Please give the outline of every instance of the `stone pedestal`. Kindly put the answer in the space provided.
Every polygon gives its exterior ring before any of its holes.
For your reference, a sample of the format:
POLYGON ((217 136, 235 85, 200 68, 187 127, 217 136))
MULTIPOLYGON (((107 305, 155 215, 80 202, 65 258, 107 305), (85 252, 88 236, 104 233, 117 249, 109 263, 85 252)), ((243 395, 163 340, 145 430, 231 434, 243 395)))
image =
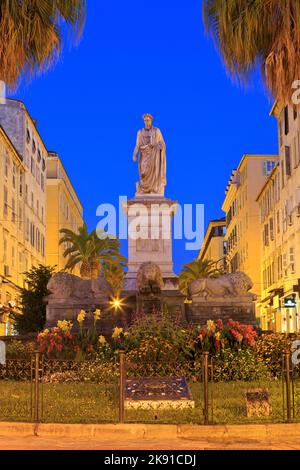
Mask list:
POLYGON ((188 305, 187 312, 187 321, 197 325, 205 325, 208 320, 216 320, 221 319, 225 323, 230 319, 240 322, 244 324, 256 325, 255 316, 255 303, 250 296, 241 297, 215 298, 206 299, 208 298, 194 296, 191 304, 188 305))
POLYGON ((122 295, 126 300, 126 307, 129 312, 144 312, 150 315, 152 311, 162 310, 166 308, 173 319, 186 324, 185 306, 184 301, 185 297, 180 293, 178 276, 173 272, 172 241, 172 220, 177 208, 177 203, 160 195, 154 194, 141 195, 137 194, 133 199, 129 200, 124 210, 128 218, 128 271, 126 275, 122 295), (151 262, 160 268, 163 281, 163 286, 159 295, 142 295, 138 290, 136 280, 141 264, 151 262))
POLYGON ((125 289, 130 289, 135 290, 135 280, 139 269, 142 264, 149 261, 158 265, 161 270, 162 276, 166 284, 166 289, 177 289, 178 285, 177 278, 173 270, 172 247, 172 219, 177 207, 176 202, 156 194, 150 195, 137 195, 129 201, 124 209, 128 218, 128 272, 126 276, 126 284, 125 289))

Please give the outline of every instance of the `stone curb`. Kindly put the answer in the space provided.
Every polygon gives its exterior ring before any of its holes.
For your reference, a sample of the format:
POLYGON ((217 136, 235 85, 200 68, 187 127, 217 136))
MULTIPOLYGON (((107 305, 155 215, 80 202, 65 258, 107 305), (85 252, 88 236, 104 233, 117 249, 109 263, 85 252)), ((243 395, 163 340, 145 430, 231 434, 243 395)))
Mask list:
POLYGON ((58 437, 103 439, 134 440, 150 439, 154 440, 165 439, 214 440, 220 441, 225 440, 255 440, 263 441, 275 439, 276 440, 290 438, 296 438, 300 439, 300 423, 286 424, 246 425, 217 425, 213 426, 193 425, 119 424, 100 424, 96 425, 84 424, 44 424, 22 423, 14 423, 2 422, 0 425, 0 436, 4 437, 9 436, 21 436, 26 437, 35 435, 41 437, 58 437))

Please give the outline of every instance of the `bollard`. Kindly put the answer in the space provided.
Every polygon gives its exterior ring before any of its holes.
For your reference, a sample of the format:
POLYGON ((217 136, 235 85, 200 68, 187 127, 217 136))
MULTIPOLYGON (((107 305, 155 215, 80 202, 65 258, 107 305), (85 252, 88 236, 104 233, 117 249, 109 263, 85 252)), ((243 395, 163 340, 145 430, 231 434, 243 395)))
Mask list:
POLYGON ((291 406, 291 374, 290 363, 291 353, 289 350, 285 350, 287 351, 284 351, 284 365, 285 365, 284 369, 285 373, 286 392, 286 396, 287 416, 287 422, 291 421, 291 411, 292 407, 291 406))
POLYGON ((119 422, 120 424, 124 424, 125 420, 125 396, 126 374, 126 362, 125 351, 120 351, 120 386, 119 407, 119 422))
POLYGON ((203 409, 204 425, 208 425, 209 423, 209 392, 208 388, 209 370, 208 364, 209 354, 208 352, 203 352, 202 355, 202 367, 203 389, 203 394, 204 392, 203 401, 203 409))
POLYGON ((34 421, 35 423, 39 423, 39 379, 40 353, 36 351, 35 356, 35 373, 34 392, 34 421))

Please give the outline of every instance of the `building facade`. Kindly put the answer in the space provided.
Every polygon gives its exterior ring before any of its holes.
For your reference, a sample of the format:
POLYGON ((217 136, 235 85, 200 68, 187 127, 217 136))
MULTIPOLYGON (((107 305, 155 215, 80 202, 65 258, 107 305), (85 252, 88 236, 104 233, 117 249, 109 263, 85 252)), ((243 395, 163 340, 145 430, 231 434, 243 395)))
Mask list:
MULTIPOLYGON (((261 295, 261 271, 260 267, 261 259, 260 249, 261 229, 259 217, 259 206, 257 200, 257 196, 268 177, 278 163, 279 157, 276 155, 250 155, 246 154, 242 158, 238 167, 232 174, 226 190, 226 193, 222 208, 226 215, 226 234, 225 238, 227 250, 226 258, 227 270, 230 272, 242 271, 248 274, 253 282, 253 287, 252 291, 257 295, 260 301, 261 295)), ((256 315, 261 316, 258 310, 256 315)))
MULTIPOLYGON (((22 168, 16 164, 16 158, 12 159, 13 151, 8 149, 7 144, 4 151, 0 178, 4 178, 3 185, 3 220, 6 221, 6 226, 3 230, 3 237, 2 252, 0 256, 4 261, 2 265, 2 274, 6 288, 2 290, 1 302, 5 305, 10 301, 17 302, 19 288, 23 287, 23 273, 40 264, 45 264, 46 244, 46 163, 47 151, 36 127, 36 122, 32 119, 23 103, 15 100, 6 99, 0 106, 0 125, 14 149, 22 168), (6 155, 11 155, 6 166, 6 155), (18 199, 17 191, 13 186, 18 184, 18 199), (9 226, 10 222, 14 228, 12 232, 9 226), (6 174, 9 174, 6 185, 6 174)), ((6 328, 2 322, 2 332, 6 328)))
POLYGON ((199 253, 198 259, 203 261, 206 260, 211 260, 215 262, 217 267, 225 271, 226 267, 226 245, 225 241, 226 227, 226 218, 221 218, 223 219, 211 220, 207 228, 203 243, 201 249, 199 253))
POLYGON ((25 168, 21 157, 4 131, 0 126, 0 232, 0 328, 0 336, 8 333, 8 319, 5 310, 5 306, 13 305, 17 303, 20 289, 23 285, 23 273, 25 269, 25 236, 24 223, 25 197, 24 192, 25 168))
POLYGON ((24 196, 25 200, 24 213, 17 216, 24 221, 25 240, 24 266, 26 271, 39 264, 45 264, 46 258, 46 170, 47 149, 37 129, 36 123, 29 114, 25 106, 22 102, 7 99, 5 103, 0 106, 0 124, 12 142, 23 161, 25 167, 24 184, 24 196))
MULTIPOLYGON (((64 168, 61 160, 58 154, 54 152, 49 152, 47 160, 47 178, 46 182, 47 190, 47 234, 46 257, 47 265, 56 266, 58 271, 64 270, 67 260, 63 257, 63 253, 66 247, 59 244, 60 236, 60 229, 67 228, 75 232, 83 225, 83 209, 78 197, 64 168)), ((73 273, 79 275, 81 269, 77 266, 73 273)))
POLYGON ((277 331, 290 333, 300 331, 299 313, 300 303, 300 116, 299 109, 294 105, 283 106, 279 103, 275 103, 270 113, 278 120, 278 137, 280 161, 278 169, 270 176, 270 180, 259 196, 261 207, 261 218, 264 222, 263 230, 267 231, 268 221, 274 219, 274 240, 268 240, 266 233, 262 239, 264 258, 264 263, 262 267, 262 279, 264 283, 263 306, 268 326, 277 331), (272 207, 266 208, 264 201, 269 190, 274 196, 268 196, 274 199, 272 207), (265 270, 269 264, 274 265, 274 274, 266 274, 265 270), (274 189, 270 190, 274 184, 274 178, 278 179, 274 189))

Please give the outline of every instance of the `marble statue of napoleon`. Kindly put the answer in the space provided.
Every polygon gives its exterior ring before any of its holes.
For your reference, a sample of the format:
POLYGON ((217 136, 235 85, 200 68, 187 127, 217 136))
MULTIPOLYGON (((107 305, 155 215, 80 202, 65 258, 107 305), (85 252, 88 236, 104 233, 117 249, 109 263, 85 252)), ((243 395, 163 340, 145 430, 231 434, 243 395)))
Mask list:
POLYGON ((158 128, 153 126, 153 117, 149 114, 144 114, 143 119, 146 127, 138 131, 137 137, 137 141, 133 157, 134 163, 137 159, 137 155, 139 154, 139 171, 140 181, 137 185, 137 194, 157 194, 164 195, 164 189, 166 185, 166 146, 161 132, 158 128))

